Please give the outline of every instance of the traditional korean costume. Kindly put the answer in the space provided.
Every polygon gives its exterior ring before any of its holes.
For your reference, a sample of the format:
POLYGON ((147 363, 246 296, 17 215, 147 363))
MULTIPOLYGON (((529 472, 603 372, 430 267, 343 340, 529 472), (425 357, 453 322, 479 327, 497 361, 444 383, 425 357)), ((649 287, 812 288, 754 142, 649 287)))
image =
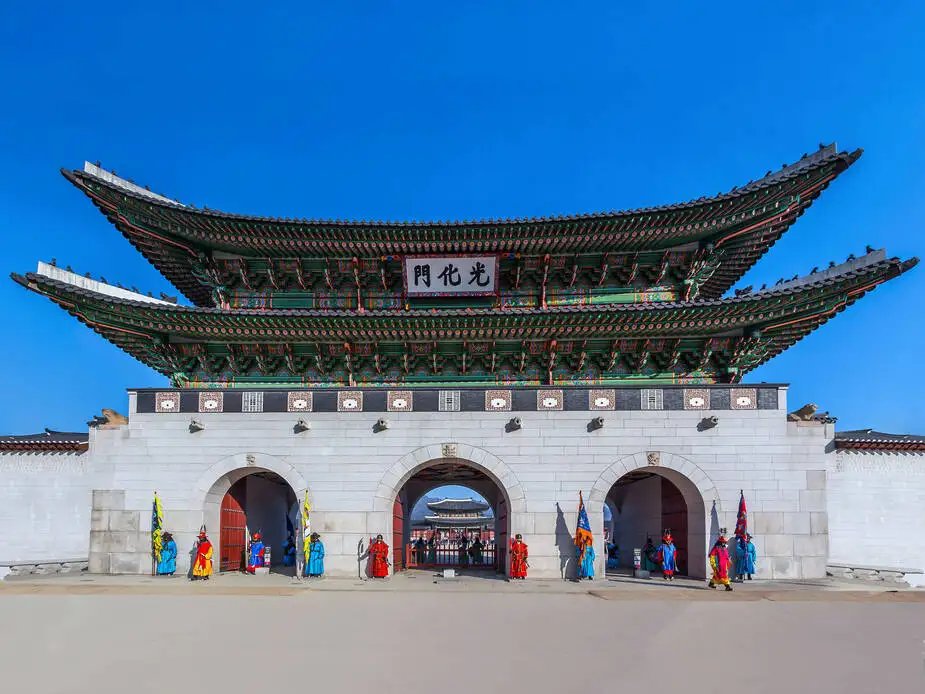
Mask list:
POLYGON ((284 566, 294 566, 296 562, 296 547, 291 535, 290 535, 283 549, 283 557, 282 561, 284 566))
POLYGON ((522 540, 522 536, 517 534, 511 544, 511 559, 510 572, 511 578, 518 579, 525 579, 527 575, 528 563, 528 547, 522 540))
POLYGON ((656 571, 660 569, 660 563, 658 557, 658 551, 651 539, 647 539, 646 545, 643 549, 642 558, 642 564, 641 568, 647 571, 652 572, 656 571))
POLYGON ((208 539, 204 530, 199 534, 199 541, 197 546, 196 555, 191 572, 192 579, 195 580, 199 579, 208 580, 212 573, 212 567, 213 547, 208 539))
POLYGON ((262 568, 264 565, 264 560, 265 546, 262 540, 261 534, 258 532, 254 534, 250 547, 250 551, 246 568, 247 572, 253 574, 257 568, 262 568))
POLYGON ((742 580, 746 575, 749 580, 756 571, 756 563, 757 555, 755 546, 751 540, 751 535, 747 535, 743 538, 739 537, 737 543, 736 572, 737 576, 742 580))
POLYGON ((677 569, 676 564, 676 555, 677 551, 670 533, 666 531, 666 533, 662 540, 662 544, 658 547, 658 556, 662 566, 663 575, 665 580, 672 581, 674 574, 677 569))
POLYGON ((369 551, 371 566, 371 573, 373 577, 380 578, 388 577, 389 573, 388 571, 389 561, 388 557, 389 551, 389 545, 385 542, 380 534, 370 546, 369 551))
POLYGON ((324 563, 325 549, 320 537, 317 533, 313 533, 311 537, 311 541, 308 559, 306 566, 306 576, 322 576, 324 573, 324 563))
POLYGON ((165 540, 157 566, 157 574, 162 575, 172 575, 176 572, 177 545, 170 535, 165 533, 164 540, 165 540))
POLYGON ((586 579, 593 580, 594 574, 594 561, 596 556, 593 546, 589 540, 579 552, 579 575, 580 579, 586 579))
POLYGON ((709 560, 712 571, 712 576, 709 582, 709 587, 713 587, 717 585, 724 585, 727 591, 733 591, 729 577, 730 559, 728 551, 726 538, 721 534, 709 555, 709 560))

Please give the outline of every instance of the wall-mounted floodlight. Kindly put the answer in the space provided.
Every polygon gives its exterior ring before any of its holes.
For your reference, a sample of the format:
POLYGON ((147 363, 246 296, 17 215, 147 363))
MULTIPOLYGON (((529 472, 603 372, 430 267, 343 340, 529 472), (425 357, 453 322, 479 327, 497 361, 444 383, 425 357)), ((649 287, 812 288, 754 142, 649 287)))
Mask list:
POLYGON ((191 419, 189 426, 189 430, 191 434, 202 431, 204 429, 204 425, 199 421, 195 419, 191 419))
POLYGON ((719 421, 716 416, 712 416, 703 419, 697 426, 697 430, 701 432, 706 431, 713 428, 717 426, 719 421))
POLYGON ((521 418, 517 417, 513 417, 505 426, 505 431, 508 433, 522 429, 522 423, 521 418))
POLYGON ((604 417, 596 417, 589 422, 587 426, 587 430, 589 433, 600 429, 604 427, 604 417))
POLYGON ((307 431, 311 430, 311 425, 307 421, 303 419, 299 419, 293 428, 294 433, 298 434, 307 431))
POLYGON ((378 419, 373 428, 373 433, 379 433, 388 429, 389 425, 388 421, 384 419, 378 419))

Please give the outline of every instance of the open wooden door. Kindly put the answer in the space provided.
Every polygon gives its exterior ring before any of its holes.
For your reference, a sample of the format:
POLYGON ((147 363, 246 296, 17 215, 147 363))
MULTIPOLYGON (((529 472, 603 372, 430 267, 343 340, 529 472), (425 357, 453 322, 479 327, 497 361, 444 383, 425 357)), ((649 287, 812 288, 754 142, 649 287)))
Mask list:
POLYGON ((393 565, 393 573, 397 573, 404 570, 404 529, 403 525, 404 521, 404 517, 403 506, 400 498, 396 498, 393 508, 393 530, 392 543, 393 557, 392 561, 393 565))
MULTIPOLYGON (((242 560, 246 545, 246 518, 241 501, 237 498, 238 494, 233 494, 230 490, 222 500, 221 509, 220 550, 220 571, 240 571, 242 567, 242 560)), ((244 486, 240 485, 240 493, 243 493, 244 486)))

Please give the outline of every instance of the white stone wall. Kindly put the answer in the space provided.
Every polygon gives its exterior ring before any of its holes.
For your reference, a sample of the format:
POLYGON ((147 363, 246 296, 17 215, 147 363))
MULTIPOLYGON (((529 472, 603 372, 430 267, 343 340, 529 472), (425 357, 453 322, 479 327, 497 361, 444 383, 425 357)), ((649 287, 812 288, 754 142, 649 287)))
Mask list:
MULTIPOLYGON (((224 491, 214 484, 250 468, 273 470, 288 480, 300 500, 307 487, 313 505, 312 526, 324 535, 327 553, 326 568, 331 575, 357 575, 357 541, 379 533, 391 538, 391 511, 395 493, 418 467, 441 456, 441 443, 457 443, 459 458, 468 459, 499 480, 510 500, 512 533, 522 532, 530 544, 532 576, 556 577, 575 569, 571 537, 576 522, 578 492, 583 489, 597 537, 602 536, 602 502, 610 486, 622 472, 646 464, 646 451, 661 451, 663 464, 687 475, 703 496, 709 525, 733 527, 740 488, 745 490, 759 551, 759 576, 790 578, 823 576, 828 543, 825 504, 825 427, 787 424, 782 390, 779 410, 719 411, 720 425, 702 433, 695 426, 709 411, 622 411, 603 413, 605 428, 589 433, 586 428, 592 412, 521 412, 522 430, 505 432, 509 414, 480 412, 387 414, 391 427, 377 434, 371 430, 380 413, 312 413, 310 432, 293 433, 296 415, 281 413, 223 413, 195 415, 206 427, 196 434, 189 431, 190 414, 130 414, 130 424, 120 430, 97 432, 92 454, 101 467, 112 471, 110 489, 125 489, 125 510, 148 514, 155 487, 163 498, 167 525, 174 530, 181 548, 191 548, 198 525, 206 520, 214 543, 218 541, 217 503, 224 491), (211 498, 212 510, 202 514, 207 497, 211 498)), ((146 571, 149 563, 138 559, 138 571, 146 571)), ((133 559, 117 556, 121 567, 133 559)), ((691 546, 692 566, 697 547, 691 546)))
MULTIPOLYGON (((216 546, 219 541, 219 504, 227 488, 249 471, 270 470, 285 478, 301 502, 307 488, 312 504, 312 528, 324 535, 329 575, 357 576, 357 543, 381 532, 391 543, 393 499, 406 480, 429 461, 441 459, 443 443, 456 443, 458 457, 474 464, 498 481, 509 501, 511 534, 522 533, 530 546, 530 576, 551 578, 574 573, 576 559, 571 541, 577 517, 578 491, 583 491, 596 538, 604 536, 602 506, 611 486, 622 474, 641 467, 685 478, 690 492, 702 498, 703 528, 691 528, 690 567, 703 573, 710 536, 720 527, 734 528, 740 488, 745 492, 759 556, 758 577, 809 578, 824 576, 828 549, 825 443, 832 438, 832 426, 787 423, 785 390, 780 391, 778 410, 557 412, 519 412, 523 429, 505 432, 510 412, 313 413, 302 415, 278 413, 137 414, 130 396, 130 423, 118 429, 92 431, 90 452, 80 458, 90 471, 72 482, 50 475, 3 474, 0 480, 0 557, 28 556, 21 547, 42 547, 45 554, 59 558, 80 544, 86 557, 90 489, 100 490, 92 520, 91 570, 136 573, 150 572, 150 547, 145 541, 155 489, 163 500, 166 526, 173 531, 180 549, 178 571, 186 571, 197 531, 204 521, 216 546), (696 425, 709 414, 719 417, 719 426, 700 433, 696 425), (29 508, 44 504, 48 510, 45 525, 34 522, 29 508), (67 488, 71 506, 42 500, 67 488), (310 421, 312 430, 296 434, 292 427, 300 417, 310 421), (604 428, 588 433, 587 423, 595 416, 604 416, 604 428), (389 429, 373 434, 373 424, 382 416, 389 420, 389 429), (660 452, 660 467, 647 467, 649 451, 660 452), (203 422, 204 431, 189 432, 191 417, 203 422), (17 497, 22 500, 12 513, 6 500, 17 497), (42 530, 54 525, 63 535, 42 530)), ((605 552, 599 547, 598 572, 603 566, 605 552)))
POLYGON ((862 568, 886 569, 921 573, 925 570, 925 454, 848 451, 841 450, 830 455, 827 472, 829 523, 831 537, 830 564, 862 568))
POLYGON ((0 566, 69 561, 86 561, 88 554, 91 500, 91 489, 95 482, 88 454, 56 453, 52 454, 6 453, 0 455, 0 566))

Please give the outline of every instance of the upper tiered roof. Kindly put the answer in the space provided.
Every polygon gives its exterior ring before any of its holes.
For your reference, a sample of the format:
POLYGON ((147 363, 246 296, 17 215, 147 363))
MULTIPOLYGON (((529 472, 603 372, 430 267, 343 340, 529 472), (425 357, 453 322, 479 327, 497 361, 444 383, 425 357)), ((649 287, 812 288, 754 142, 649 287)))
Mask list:
POLYGON ((839 152, 834 143, 730 192, 677 204, 626 211, 546 217, 420 222, 356 221, 276 218, 238 215, 184 205, 152 193, 95 166, 61 173, 89 196, 140 252, 197 306, 214 306, 211 290, 202 277, 202 262, 217 252, 243 258, 381 258, 413 254, 483 252, 532 256, 596 253, 626 254, 708 247, 723 251, 721 266, 702 284, 701 297, 717 298, 729 289, 773 244, 831 181, 858 159, 863 151, 839 152))

